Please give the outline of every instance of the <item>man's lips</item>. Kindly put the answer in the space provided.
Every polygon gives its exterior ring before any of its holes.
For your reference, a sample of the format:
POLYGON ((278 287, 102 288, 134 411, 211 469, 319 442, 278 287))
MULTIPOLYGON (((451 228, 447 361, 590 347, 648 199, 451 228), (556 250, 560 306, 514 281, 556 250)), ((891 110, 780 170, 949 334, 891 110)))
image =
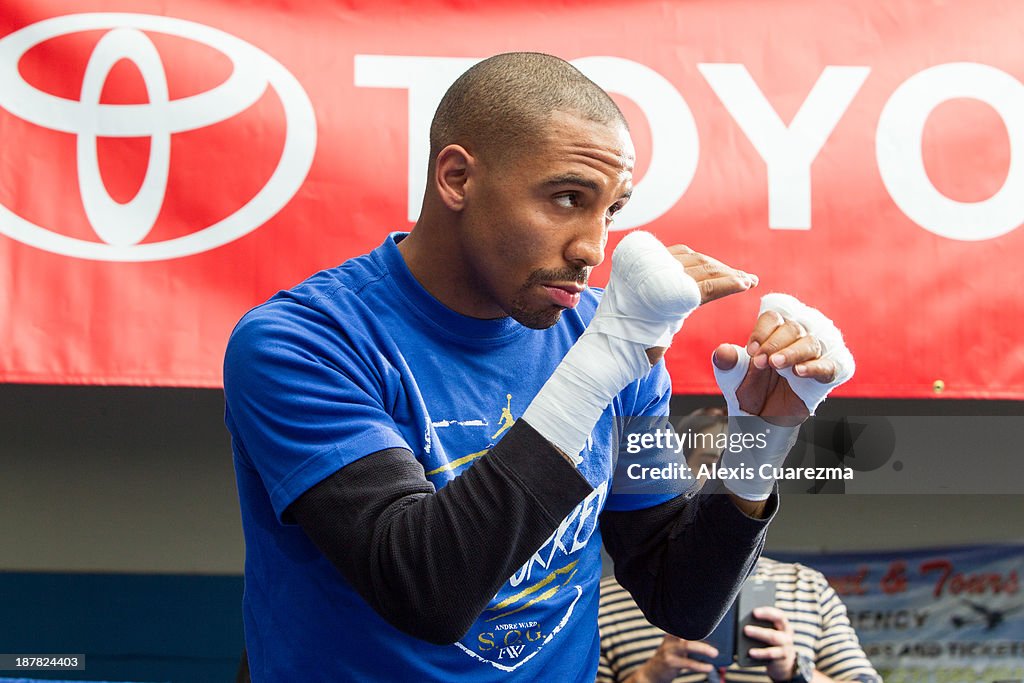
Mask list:
POLYGON ((568 309, 574 308, 579 303, 581 293, 586 289, 586 285, 582 285, 577 283, 568 283, 564 284, 559 283, 555 284, 545 284, 541 285, 547 292, 553 303, 561 307, 568 309))

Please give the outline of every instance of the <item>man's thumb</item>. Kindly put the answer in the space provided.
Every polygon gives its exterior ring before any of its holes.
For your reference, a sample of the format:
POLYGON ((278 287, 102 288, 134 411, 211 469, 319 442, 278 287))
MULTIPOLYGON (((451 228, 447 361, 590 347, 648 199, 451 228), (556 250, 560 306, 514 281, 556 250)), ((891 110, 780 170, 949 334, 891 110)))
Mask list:
POLYGON ((725 343, 718 346, 713 355, 713 363, 719 370, 726 371, 730 370, 735 366, 738 361, 738 352, 734 345, 725 343))

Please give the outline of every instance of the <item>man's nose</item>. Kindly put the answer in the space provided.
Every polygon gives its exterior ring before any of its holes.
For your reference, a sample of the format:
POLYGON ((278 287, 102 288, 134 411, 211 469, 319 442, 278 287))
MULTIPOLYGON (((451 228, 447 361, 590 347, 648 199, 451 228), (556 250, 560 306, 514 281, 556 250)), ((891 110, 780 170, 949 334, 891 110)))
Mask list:
POLYGON ((582 266, 595 267, 603 261, 605 244, 607 240, 607 227, 603 215, 600 222, 589 220, 572 242, 568 245, 565 256, 568 261, 582 266))

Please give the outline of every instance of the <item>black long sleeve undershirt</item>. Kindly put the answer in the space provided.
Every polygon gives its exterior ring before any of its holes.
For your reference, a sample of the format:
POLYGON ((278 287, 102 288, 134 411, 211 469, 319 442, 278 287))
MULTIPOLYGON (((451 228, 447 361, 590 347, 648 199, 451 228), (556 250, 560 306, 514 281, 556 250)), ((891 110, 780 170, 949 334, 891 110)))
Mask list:
POLYGON ((463 637, 507 579, 547 540, 567 514, 592 491, 592 487, 568 460, 526 423, 519 419, 492 450, 438 492, 426 479, 422 467, 407 449, 389 449, 358 459, 305 492, 287 510, 362 597, 387 621, 408 634, 436 644, 451 644, 463 637))
MULTIPOLYGON (((300 496, 286 511, 377 613, 401 631, 435 644, 451 644, 464 636, 500 588, 554 532, 567 514, 593 490, 571 462, 521 419, 492 450, 438 492, 425 478, 422 467, 407 449, 379 451, 347 465, 300 496)), ((702 495, 690 502, 681 497, 647 510, 603 513, 600 525, 618 577, 654 623, 675 634, 708 634, 729 605, 717 597, 734 595, 759 555, 767 521, 748 518, 723 495, 702 495)))
POLYGON ((769 498, 763 519, 750 518, 732 502, 720 481, 710 479, 696 497, 688 500, 681 496, 655 507, 631 512, 605 511, 601 516, 601 529, 605 547, 614 561, 616 578, 631 594, 649 621, 663 630, 688 640, 701 640, 708 636, 722 618, 755 565, 763 548, 767 525, 777 510, 778 498, 776 492, 769 498))

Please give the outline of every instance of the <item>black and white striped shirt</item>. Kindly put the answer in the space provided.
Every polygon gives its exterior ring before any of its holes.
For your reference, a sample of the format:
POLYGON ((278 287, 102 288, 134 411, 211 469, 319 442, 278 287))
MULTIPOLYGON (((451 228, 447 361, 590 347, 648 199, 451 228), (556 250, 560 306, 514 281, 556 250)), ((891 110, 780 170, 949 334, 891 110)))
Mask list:
MULTIPOLYGON (((776 606, 784 611, 794 630, 794 642, 797 652, 809 657, 818 671, 837 680, 876 683, 882 680, 866 658, 847 616, 845 606, 820 572, 800 564, 784 563, 761 557, 752 575, 776 582, 776 606)), ((597 683, 622 683, 655 653, 666 633, 649 624, 628 592, 610 576, 601 581, 599 616, 601 652, 597 683)), ((726 681, 771 683, 763 667, 741 668, 734 664, 724 671, 726 681)), ((707 674, 683 671, 674 679, 674 683, 694 683, 710 680, 707 674)))

